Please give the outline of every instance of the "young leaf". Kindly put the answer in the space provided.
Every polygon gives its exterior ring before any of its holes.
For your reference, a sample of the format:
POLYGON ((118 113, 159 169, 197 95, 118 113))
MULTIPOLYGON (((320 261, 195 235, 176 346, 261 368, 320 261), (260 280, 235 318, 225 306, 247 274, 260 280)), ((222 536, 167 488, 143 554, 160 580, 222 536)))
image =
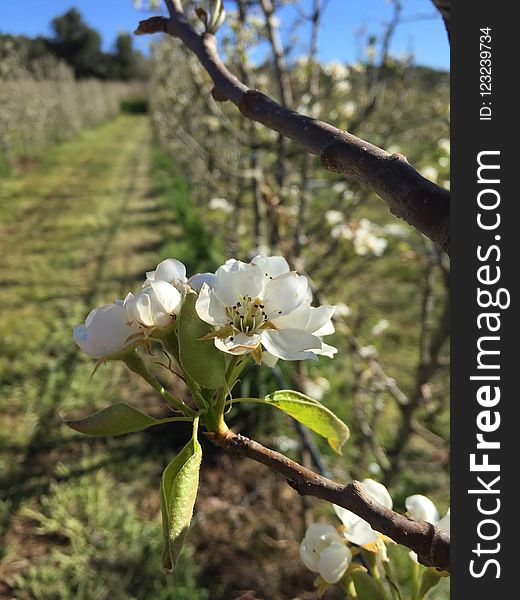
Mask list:
POLYGON ((436 570, 437 569, 429 568, 425 570, 421 580, 421 583, 418 598, 424 598, 428 591, 437 585, 443 577, 443 574, 436 570))
POLYGON ((65 425, 81 433, 94 436, 119 435, 129 433, 142 431, 152 426, 185 419, 173 418, 156 419, 145 414, 125 403, 117 403, 81 419, 63 419, 65 425))
POLYGON ((367 572, 360 570, 354 570, 351 575, 356 589, 358 600, 385 600, 385 599, 374 578, 371 577, 367 572))
POLYGON ((202 387, 214 389, 225 385, 225 360, 224 353, 215 348, 213 340, 201 339, 212 332, 211 326, 200 319, 195 311, 196 294, 188 294, 184 301, 179 318, 178 333, 180 361, 182 367, 194 381, 202 387))
POLYGON ((201 447, 196 437, 197 420, 196 419, 193 437, 164 470, 161 481, 161 508, 163 528, 163 567, 168 572, 173 572, 183 544, 184 539, 192 519, 193 511, 197 494, 199 479, 199 471, 202 458, 202 452, 201 447))
POLYGON ((280 390, 269 395, 265 398, 265 402, 283 411, 313 431, 326 438, 331 447, 340 455, 343 444, 347 441, 350 434, 349 429, 346 424, 342 421, 331 411, 320 403, 298 392, 289 390, 280 390))

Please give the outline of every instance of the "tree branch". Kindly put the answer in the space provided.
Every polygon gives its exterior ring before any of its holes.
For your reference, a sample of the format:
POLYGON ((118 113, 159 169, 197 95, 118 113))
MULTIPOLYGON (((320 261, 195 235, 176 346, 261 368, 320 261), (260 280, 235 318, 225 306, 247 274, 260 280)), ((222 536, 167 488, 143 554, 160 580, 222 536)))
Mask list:
POLYGON ((423 177, 399 154, 391 154, 357 137, 318 120, 308 117, 282 106, 259 91, 250 89, 227 69, 218 55, 215 36, 207 33, 199 34, 191 25, 184 14, 180 0, 166 0, 170 18, 154 17, 141 22, 136 33, 165 32, 180 39, 196 56, 213 81, 213 97, 219 101, 229 100, 236 105, 244 116, 292 139, 312 154, 320 156, 322 166, 327 170, 340 173, 358 182, 380 196, 394 215, 404 219, 411 225, 449 252, 449 192, 423 177))
POLYGON ((450 38, 450 4, 451 4, 450 0, 432 0, 433 3, 442 16, 448 34, 448 38, 450 38))
POLYGON ((248 457, 266 466, 287 478, 287 483, 301 495, 313 496, 341 506, 353 512, 368 522, 374 529, 416 552, 422 564, 447 571, 450 567, 450 537, 448 532, 426 522, 410 520, 406 517, 384 507, 366 493, 360 483, 356 481, 343 485, 321 476, 291 460, 282 454, 267 448, 248 438, 234 433, 229 430, 225 433, 206 433, 207 437, 220 446, 236 454, 248 457))

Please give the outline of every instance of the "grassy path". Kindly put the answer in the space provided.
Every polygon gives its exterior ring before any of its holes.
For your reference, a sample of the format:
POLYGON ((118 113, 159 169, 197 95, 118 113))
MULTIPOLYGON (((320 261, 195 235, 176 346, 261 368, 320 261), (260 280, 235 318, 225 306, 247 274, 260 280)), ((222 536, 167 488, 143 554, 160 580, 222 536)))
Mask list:
MULTIPOLYGON (((108 124, 83 133, 77 140, 52 148, 37 167, 27 173, 0 180, 0 442, 0 597, 70 597, 37 590, 47 573, 34 558, 43 542, 26 523, 28 518, 40 523, 60 510, 59 496, 70 494, 66 503, 83 502, 88 483, 79 484, 78 477, 99 477, 99 464, 114 463, 114 481, 105 488, 106 513, 96 513, 101 520, 110 515, 109 507, 122 492, 122 486, 115 492, 116 479, 129 480, 127 471, 116 473, 118 456, 127 460, 129 443, 126 439, 112 442, 83 441, 60 425, 58 413, 79 412, 85 413, 131 393, 134 385, 117 364, 101 370, 90 380, 93 363, 77 351, 71 335, 72 326, 83 321, 90 308, 112 301, 138 286, 146 269, 154 268, 164 241, 179 233, 152 179, 152 154, 148 121, 144 116, 122 115, 108 124), (71 474, 68 469, 81 464, 80 473, 71 474), (35 573, 20 575, 30 564, 35 573)), ((89 580, 87 568, 84 592, 78 591, 80 584, 71 582, 71 597, 106 597, 90 588, 96 578, 89 580)), ((128 511, 139 510, 129 502, 128 511)), ((151 478, 140 478, 149 484, 151 478)))

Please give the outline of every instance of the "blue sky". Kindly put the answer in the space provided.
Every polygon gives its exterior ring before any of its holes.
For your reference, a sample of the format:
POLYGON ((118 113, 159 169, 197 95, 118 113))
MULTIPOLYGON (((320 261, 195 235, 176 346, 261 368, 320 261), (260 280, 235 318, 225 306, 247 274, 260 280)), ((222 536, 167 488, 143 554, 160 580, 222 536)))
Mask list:
MULTIPOLYGON (((83 15, 86 21, 103 35, 105 49, 109 49, 119 31, 132 31, 143 14, 135 9, 131 0, 0 0, 0 32, 34 36, 39 34, 50 35, 49 21, 55 16, 61 14, 71 7, 76 7, 83 15)), ((320 37, 320 58, 325 61, 331 60, 352 61, 359 56, 359 36, 355 33, 361 31, 377 34, 391 13, 391 6, 384 0, 329 0, 320 37)), ((411 20, 400 25, 394 37, 392 52, 396 54, 413 51, 417 63, 444 69, 449 69, 449 46, 441 18, 436 16, 432 19, 411 20)), ((405 21, 418 16, 431 16, 436 14, 430 0, 403 0, 405 21)), ((136 46, 145 51, 150 41, 145 38, 136 38, 136 46)), ((301 0, 301 6, 308 6, 312 0, 301 0)), ((295 9, 285 8, 289 13, 295 9)))

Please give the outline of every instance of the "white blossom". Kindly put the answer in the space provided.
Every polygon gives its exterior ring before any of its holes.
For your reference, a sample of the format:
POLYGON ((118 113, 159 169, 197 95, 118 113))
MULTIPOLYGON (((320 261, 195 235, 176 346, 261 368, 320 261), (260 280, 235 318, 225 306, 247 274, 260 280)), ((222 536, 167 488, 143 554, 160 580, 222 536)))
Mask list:
POLYGON ((331 230, 331 236, 335 239, 352 240, 353 236, 353 233, 349 225, 342 223, 338 223, 340 224, 334 226, 331 230))
POLYGON ((408 238, 410 232, 408 227, 400 223, 391 223, 386 225, 382 229, 383 233, 390 236, 402 239, 408 238))
POLYGON ((313 379, 305 378, 302 383, 302 391, 308 396, 314 399, 314 400, 321 401, 326 392, 328 392, 331 388, 329 381, 323 377, 318 377, 313 379))
POLYGON ((450 509, 448 509, 446 515, 440 519, 437 523, 437 526, 450 532, 450 509))
POLYGON ((332 226, 342 222, 343 220, 343 213, 340 211, 330 209, 332 210, 327 210, 325 213, 325 219, 328 225, 332 226))
POLYGON ((311 306, 312 294, 307 278, 291 270, 283 256, 267 257, 259 254, 248 263, 232 259, 218 269, 213 282, 203 284, 195 307, 200 318, 214 327, 214 342, 216 347, 225 352, 236 355, 254 352, 257 360, 264 350, 274 357, 286 360, 316 359, 318 354, 332 357, 337 349, 322 342, 321 337, 334 332, 331 318, 334 311, 334 306, 326 305, 315 308, 311 306))
POLYGON ((192 290, 198 293, 201 289, 205 282, 209 287, 213 286, 216 280, 216 274, 205 272, 207 273, 199 273, 194 275, 188 280, 188 284, 192 290))
POLYGON ((436 182, 439 174, 438 171, 435 167, 431 166, 427 166, 419 170, 422 176, 430 180, 436 182))
POLYGON ((226 214, 232 213, 234 209, 227 199, 223 198, 213 198, 208 201, 208 206, 210 210, 220 211, 226 214))
POLYGON ((371 345, 367 345, 359 348, 359 353, 362 358, 366 359, 377 358, 379 354, 375 346, 371 345))
POLYGON ((337 61, 330 61, 330 62, 323 64, 323 71, 333 79, 336 80, 340 80, 344 79, 348 76, 349 72, 349 67, 344 64, 337 61))
POLYGON ((347 317, 351 315, 352 314, 352 310, 349 306, 344 303, 339 303, 335 305, 335 307, 334 318, 338 319, 338 318, 342 319, 347 317))
POLYGON ((79 325, 73 328, 73 337, 80 349, 91 357, 99 359, 113 355, 132 343, 131 337, 140 330, 129 325, 126 312, 121 301, 117 300, 115 304, 110 304, 93 309, 86 318, 84 325, 79 325))
POLYGON ((184 264, 176 259, 170 258, 159 263, 154 271, 150 271, 146 273, 147 278, 142 287, 145 287, 156 281, 164 281, 172 285, 182 293, 184 292, 186 280, 186 268, 184 264))
POLYGON ((307 530, 305 536, 300 545, 300 557, 307 568, 311 571, 319 574, 328 584, 333 584, 339 581, 347 569, 352 559, 352 553, 334 527, 328 524, 314 523, 307 530))
POLYGON ((376 337, 381 335, 387 331, 390 326, 389 320, 385 319, 381 319, 372 327, 371 332, 371 334, 376 337))
POLYGON ((439 513, 434 503, 424 495, 416 494, 406 498, 405 503, 408 515, 412 520, 421 521, 425 521, 429 523, 434 524, 438 522, 440 518, 439 513))
POLYGON ((350 100, 338 106, 338 110, 339 114, 344 118, 349 119, 355 114, 357 109, 357 105, 355 101, 350 100))
POLYGON ((450 140, 445 138, 442 138, 438 143, 439 148, 447 154, 449 155, 450 153, 450 140))
POLYGON ((182 296, 178 289, 166 281, 158 280, 151 283, 136 294, 129 293, 125 298, 124 303, 129 323, 134 324, 144 329, 155 328, 165 328, 171 323, 180 310, 182 300, 182 296))
MULTIPOLYGON (((340 506, 334 505, 334 509, 337 515, 345 526, 344 535, 350 542, 358 545, 363 546, 377 542, 380 538, 381 534, 377 532, 363 519, 354 513, 340 506)), ((388 509, 392 509, 393 503, 388 491, 385 486, 371 479, 366 479, 360 482, 365 492, 388 509)))
POLYGON ((361 219, 357 227, 354 229, 352 241, 354 247, 354 251, 360 256, 365 256, 369 254, 373 254, 376 256, 381 256, 386 248, 387 246, 387 240, 381 237, 377 237, 374 232, 376 227, 366 219, 361 219))
POLYGON ((373 462, 369 464, 367 468, 370 474, 371 473, 373 475, 377 475, 381 473, 381 468, 379 464, 375 462, 373 462))
MULTIPOLYGON (((437 508, 433 502, 427 497, 423 495, 417 494, 407 497, 405 500, 405 505, 407 510, 407 514, 410 519, 417 521, 424 521, 430 523, 448 531, 450 531, 450 510, 449 508, 445 516, 441 519, 437 508)), ((418 563, 418 557, 416 553, 410 550, 409 556, 414 562, 418 563)))
POLYGON ((276 446, 281 452, 286 453, 290 451, 297 451, 299 448, 299 443, 294 438, 287 436, 278 436, 273 439, 273 441, 276 446))
POLYGON ((352 85, 350 81, 345 79, 345 80, 340 81, 336 82, 335 86, 335 90, 340 94, 347 94, 351 91, 352 85))

